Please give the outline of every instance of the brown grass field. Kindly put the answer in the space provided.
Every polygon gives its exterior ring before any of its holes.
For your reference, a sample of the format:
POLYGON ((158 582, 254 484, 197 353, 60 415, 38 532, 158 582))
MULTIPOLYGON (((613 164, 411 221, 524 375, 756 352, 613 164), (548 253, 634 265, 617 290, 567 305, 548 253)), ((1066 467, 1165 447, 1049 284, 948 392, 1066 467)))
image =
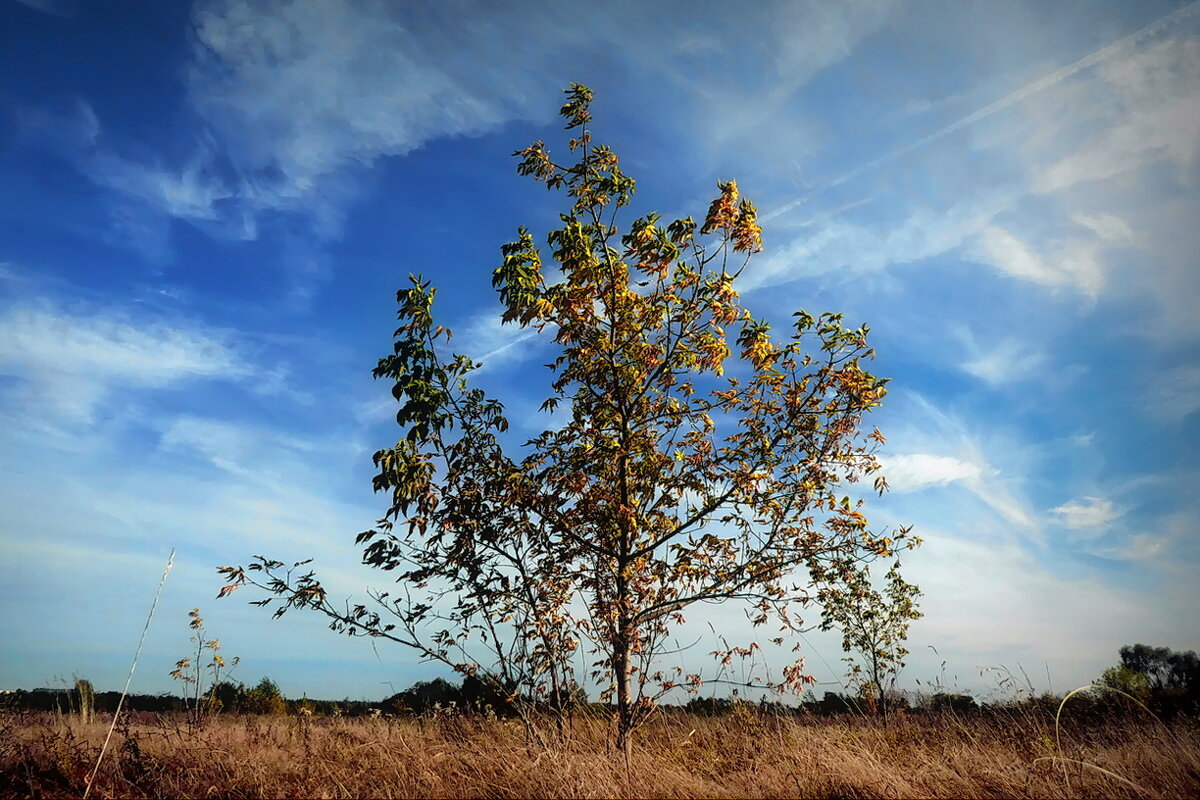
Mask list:
MULTIPOLYGON (((610 732, 604 720, 575 719, 564 734, 535 744, 519 721, 458 716, 395 719, 217 716, 195 727, 181 717, 136 714, 119 725, 91 790, 91 797, 234 797, 238 798, 463 797, 510 798, 572 797, 1059 798, 1200 798, 1200 730, 1194 720, 1164 724, 1152 718, 1081 722, 1065 718, 1057 741, 1053 714, 1021 712, 964 716, 911 714, 889 722, 853 717, 773 717, 744 708, 723 717, 698 717, 666 710, 640 729, 629 766, 607 749, 610 732)), ((72 715, 26 712, 0 715, 0 797, 80 797, 109 726, 107 714, 87 724, 72 715)))

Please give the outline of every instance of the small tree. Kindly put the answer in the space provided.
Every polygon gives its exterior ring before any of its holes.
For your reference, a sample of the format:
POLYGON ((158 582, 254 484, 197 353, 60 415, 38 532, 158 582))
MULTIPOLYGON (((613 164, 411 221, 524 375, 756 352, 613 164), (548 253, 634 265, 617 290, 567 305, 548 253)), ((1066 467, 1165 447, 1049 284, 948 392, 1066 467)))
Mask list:
MULTIPOLYGON (((664 224, 657 213, 639 217, 622 232, 616 221, 635 189, 610 148, 592 143, 589 89, 573 84, 561 113, 576 136, 568 142, 575 163, 560 164, 541 141, 517 152, 520 172, 566 194, 571 204, 547 239, 561 275, 551 283, 532 235, 522 227, 492 276, 508 322, 551 337, 558 350, 545 411, 568 405, 568 423, 534 437, 514 456, 502 440, 508 425, 502 404, 468 382, 478 363, 447 350, 451 332, 433 322, 434 287, 415 275, 397 297, 399 322, 391 352, 379 360, 373 375, 391 381, 403 435, 395 446, 376 452, 374 488, 391 494, 391 505, 376 528, 360 534, 365 564, 397 572, 398 593, 371 591, 376 607, 334 605, 313 573, 258 555, 247 569, 221 566, 226 594, 249 581, 281 599, 276 616, 292 608, 313 608, 327 615, 335 631, 392 639, 459 671, 514 690, 513 698, 548 699, 559 710, 574 695, 576 655, 584 649, 602 701, 614 703, 617 746, 628 754, 629 736, 665 692, 703 685, 701 673, 661 663, 665 641, 698 603, 747 603, 755 626, 774 619, 787 634, 800 624, 795 612, 815 598, 815 587, 849 578, 862 563, 904 544, 906 529, 891 537, 871 532, 857 502, 837 493, 841 484, 875 472, 878 432, 859 436, 861 416, 881 403, 887 382, 866 372, 868 328, 846 329, 840 315, 796 312, 792 328, 777 342, 768 324, 741 307, 735 283, 761 245, 755 208, 732 181, 724 182, 700 226, 689 217, 664 224), (736 356, 728 346, 728 330, 736 331, 736 356)), ((801 658, 767 686, 798 689, 810 682, 801 658)), ((722 662, 756 653, 760 644, 748 641, 716 652, 722 662)))
POLYGON ((227 663, 220 653, 220 643, 218 639, 207 639, 203 618, 196 607, 187 614, 190 618, 189 627, 193 632, 190 640, 196 648, 194 657, 188 656, 179 660, 170 675, 185 684, 184 700, 191 703, 190 717, 194 723, 199 723, 206 712, 219 710, 218 702, 213 690, 221 683, 222 670, 232 669, 241 661, 237 656, 227 663), (205 690, 205 673, 210 675, 208 680, 209 690, 205 690), (208 663, 203 662, 205 650, 210 653, 208 663))
POLYGON ((92 719, 94 713, 95 703, 95 692, 93 686, 89 680, 76 677, 74 684, 74 693, 78 702, 79 714, 82 722, 87 723, 92 719))
POLYGON ((904 646, 910 623, 924 615, 919 610, 915 599, 921 595, 918 587, 904 581, 899 571, 900 562, 896 561, 885 577, 882 593, 872 585, 868 566, 850 573, 843 582, 824 586, 818 594, 824 610, 821 630, 839 629, 843 636, 843 651, 852 654, 844 659, 849 665, 849 677, 868 706, 881 709, 886 719, 888 710, 888 699, 909 650, 904 646))

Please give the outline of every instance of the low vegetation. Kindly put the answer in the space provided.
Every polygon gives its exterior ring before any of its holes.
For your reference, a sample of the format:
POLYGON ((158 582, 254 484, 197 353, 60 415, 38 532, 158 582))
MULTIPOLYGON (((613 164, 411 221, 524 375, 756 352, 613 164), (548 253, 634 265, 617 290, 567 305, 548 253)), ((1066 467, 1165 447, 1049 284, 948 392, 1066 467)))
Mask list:
MULTIPOLYGON (((962 714, 951 711, 894 713, 886 726, 878 716, 765 713, 751 704, 733 704, 708 717, 664 706, 649 720, 631 751, 629 766, 611 754, 612 732, 609 719, 577 714, 560 736, 546 717, 532 733, 517 719, 437 709, 419 716, 369 718, 221 714, 193 726, 185 715, 134 713, 120 723, 111 754, 95 777, 93 797, 641 797, 814 797, 839 798, 946 797, 1013 798, 1200 797, 1200 731, 1189 717, 1162 722, 1151 716, 1089 713, 1075 719, 1069 710, 1061 730, 1056 732, 1053 704, 1029 702, 962 714)), ((0 718, 0 797, 80 797, 107 729, 107 720, 44 712, 9 712, 0 718)))
POLYGON ((62 688, 0 693, 0 799, 20 797, 239 797, 811 797, 838 798, 945 797, 1009 798, 1200 797, 1200 663, 1195 654, 1139 644, 1120 648, 1120 664, 1104 672, 1094 687, 1061 698, 1008 685, 1010 700, 980 704, 972 695, 938 690, 912 697, 890 692, 881 703, 868 683, 855 696, 826 692, 820 700, 810 692, 799 704, 694 696, 682 706, 659 705, 633 747, 621 747, 615 704, 592 702, 581 691, 565 714, 552 702, 515 704, 473 676, 456 685, 442 678, 421 682, 380 701, 288 699, 267 676, 251 687, 222 680, 200 695, 127 696, 115 726, 118 692, 95 692, 84 678, 62 688), (205 714, 197 714, 196 697, 207 696, 205 714), (106 760, 99 756, 112 725, 106 760))

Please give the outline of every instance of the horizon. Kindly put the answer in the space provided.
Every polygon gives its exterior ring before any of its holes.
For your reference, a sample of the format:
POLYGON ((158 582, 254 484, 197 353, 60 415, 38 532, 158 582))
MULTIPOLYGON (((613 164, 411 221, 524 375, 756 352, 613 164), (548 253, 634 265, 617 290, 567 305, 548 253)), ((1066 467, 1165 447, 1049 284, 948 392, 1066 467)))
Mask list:
MULTIPOLYGON (((121 687, 170 550, 177 548, 130 693, 172 692, 171 667, 189 651, 186 612, 196 607, 244 676, 270 676, 288 697, 358 696, 448 675, 402 650, 333 634, 319 617, 292 612, 280 620, 245 604, 249 590, 218 602, 218 564, 245 564, 254 553, 313 564, 334 597, 357 595, 389 578, 360 564, 354 534, 374 525, 387 503, 371 493, 371 453, 396 442, 395 401, 369 371, 391 345, 395 293, 414 271, 439 286, 436 321, 455 330, 454 349, 485 363, 476 383, 506 404, 514 443, 554 423, 537 409, 548 392, 551 346, 501 320, 490 273, 522 224, 542 247, 562 200, 517 173, 511 153, 540 138, 562 153, 567 141, 556 114, 569 81, 594 88, 595 141, 610 145, 639 184, 624 224, 647 212, 702 219, 718 180, 733 179, 758 206, 765 248, 738 283, 744 306, 783 330, 794 310, 844 312, 847 324, 872 327, 873 373, 891 378, 887 399, 864 423, 888 437, 880 458, 892 490, 864 506, 877 529, 911 524, 925 546, 904 555, 905 576, 924 592, 899 686, 910 690, 941 675, 983 700, 1001 668, 1026 673, 1036 688, 1061 693, 1096 679, 1129 643, 1200 650, 1200 496, 1200 312, 1200 3, 765 3, 748 10, 689 4, 465 3, 421 7, 340 0, 314 4, 210 0, 173 4, 0 0, 0 414, 0 578, 4 583, 0 685, 40 685, 69 674, 121 687)), ((711 677, 717 636, 746 629, 738 610, 722 607, 695 614, 700 641, 685 659, 711 677)), ((812 632, 800 652, 824 689, 843 676, 838 636, 812 632)))

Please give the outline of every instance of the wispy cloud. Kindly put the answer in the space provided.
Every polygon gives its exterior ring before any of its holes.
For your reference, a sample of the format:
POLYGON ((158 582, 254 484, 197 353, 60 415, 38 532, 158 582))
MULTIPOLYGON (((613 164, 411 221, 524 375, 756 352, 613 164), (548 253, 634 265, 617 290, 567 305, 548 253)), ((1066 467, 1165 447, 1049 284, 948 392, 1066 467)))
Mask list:
POLYGON ((749 269, 740 284, 744 292, 771 286, 803 277, 821 275, 836 271, 863 273, 877 272, 895 264, 911 264, 955 250, 988 225, 991 220, 1011 205, 1016 195, 1007 191, 985 192, 944 209, 917 207, 895 225, 858 223, 843 219, 831 219, 780 248, 768 252, 749 269))
POLYGON ((1193 364, 1181 364, 1156 376, 1144 396, 1145 407, 1148 414, 1157 419, 1172 423, 1180 422, 1200 409, 1200 366, 1193 364))
MULTIPOLYGON (((502 322, 501 315, 497 310, 474 315, 464 324, 456 327, 448 349, 465 354, 473 360, 482 364, 478 374, 506 364, 511 364, 530 359, 539 352, 536 330, 502 322)), ((548 330, 541 335, 548 338, 553 333, 548 330)))
POLYGON ((671 25, 627 25, 627 19, 647 12, 634 2, 579 6, 541 0, 510 9, 472 1, 421 7, 354 0, 301 4, 280 1, 202 0, 192 8, 193 45, 185 71, 189 125, 162 157, 107 136, 88 103, 69 127, 80 129, 71 143, 59 142, 58 149, 96 182, 114 193, 111 211, 118 241, 158 264, 178 259, 170 244, 170 219, 182 219, 223 238, 254 239, 264 224, 292 230, 288 266, 299 307, 310 300, 311 287, 329 271, 305 267, 342 234, 346 212, 373 180, 369 169, 382 159, 406 155, 434 140, 484 134, 512 121, 549 119, 567 77, 595 84, 635 82, 639 90, 665 94, 686 111, 662 120, 689 132, 689 143, 697 153, 724 153, 730 140, 754 140, 768 159, 796 152, 800 116, 792 96, 817 74, 842 60, 888 18, 891 1, 769 3, 737 11, 739 23, 715 33, 708 19, 683 3, 651 12, 671 19, 671 25), (620 77, 597 76, 594 57, 600 53, 622 67, 620 77), (279 212, 301 215, 302 227, 280 222, 279 212), (507 42, 522 41, 522 58, 513 60, 507 42))
POLYGON ((1099 294, 1105 282, 1105 267, 1099 256, 1099 247, 1093 242, 1077 239, 1072 239, 1051 245, 1049 251, 1044 254, 1008 230, 997 225, 989 225, 978 234, 974 254, 976 258, 1015 278, 1048 287, 1072 287, 1093 298, 1099 294))
POLYGON ((187 163, 177 170, 158 164, 145 164, 130 160, 108 151, 98 151, 91 161, 91 174, 99 184, 130 197, 138 199, 169 216, 185 220, 209 221, 218 219, 217 203, 233 196, 233 191, 218 177, 208 173, 210 160, 203 151, 199 152, 187 163))
MULTIPOLYGON (((32 470, 17 465, 45 464, 41 441, 0 448, 0 464, 8 477, 0 486, 0 505, 6 510, 0 544, 7 556, 0 565, 0 577, 12 590, 0 604, 0 630, 11 641, 42 643, 42 635, 17 608, 36 596, 44 611, 64 620, 59 636, 69 638, 75 651, 34 666, 28 663, 42 647, 29 647, 22 664, 6 670, 7 680, 38 686, 53 672, 85 667, 99 686, 119 686, 128 667, 128 652, 118 655, 109 644, 114 633, 135 638, 142 623, 129 611, 148 602, 170 546, 179 546, 179 555, 161 605, 170 617, 214 597, 219 586, 214 564, 243 560, 256 551, 283 559, 317 558, 316 567, 333 597, 360 596, 365 582, 384 577, 359 566, 352 536, 379 516, 366 490, 351 503, 340 501, 334 488, 348 469, 346 454, 324 447, 318 459, 294 449, 269 447, 261 453, 245 449, 274 442, 279 431, 194 418, 178 426, 172 447, 135 454, 99 449, 32 470), (218 457, 232 456, 241 470, 197 470, 180 457, 195 443, 218 457)), ((300 617, 284 630, 270 626, 269 615, 238 602, 204 606, 204 613, 230 652, 245 657, 257 675, 267 671, 299 692, 332 696, 345 692, 346 671, 328 670, 325 676, 302 677, 287 663, 337 641, 318 619, 300 617)), ((143 658, 165 666, 141 678, 147 691, 171 690, 166 664, 173 663, 186 639, 184 620, 152 628, 143 658)), ((336 660, 358 661, 367 670, 379 661, 370 648, 338 647, 336 660)), ((392 677, 405 654, 382 653, 392 677)))
POLYGON ((167 262, 172 256, 169 238, 169 220, 176 219, 203 226, 208 232, 235 239, 253 238, 247 221, 236 218, 233 199, 237 190, 217 159, 217 147, 211 137, 201 137, 182 161, 145 154, 143 145, 134 148, 136 155, 122 151, 121 143, 108 134, 91 104, 81 97, 63 108, 22 108, 18 116, 20 142, 47 150, 72 165, 96 185, 108 191, 108 210, 112 223, 104 238, 111 244, 134 249, 151 263, 167 262))
POLYGON ((159 322, 139 324, 121 313, 90 312, 76 313, 47 304, 11 307, 0 311, 0 371, 21 381, 21 391, 29 408, 43 412, 49 409, 71 421, 89 422, 98 404, 115 388, 160 388, 190 380, 207 379, 230 380, 246 374, 247 366, 224 338, 215 332, 159 322))
POLYGON ((979 432, 979 425, 973 431, 959 416, 943 410, 919 395, 908 395, 913 404, 910 410, 922 420, 920 426, 913 422, 892 433, 889 448, 902 448, 910 452, 884 455, 881 459, 884 474, 895 491, 909 493, 940 486, 960 486, 992 510, 1002 520, 1035 537, 1040 533, 1029 505, 1018 489, 1025 465, 1017 447, 1005 443, 998 435, 986 440, 979 432))
MULTIPOLYGON (((1048 166, 1038 175, 1033 187, 1036 193, 1056 192, 1084 182, 1102 180, 1159 160, 1168 161, 1181 171, 1195 166, 1200 144, 1200 41, 1195 38, 1169 38, 1142 49, 1127 52, 1123 58, 1106 62, 1098 72, 1102 85, 1096 87, 1095 116, 1107 123, 1077 148, 1048 166)), ((1194 2, 1171 15, 1193 14, 1198 6, 1194 2)))
POLYGON ((1075 214, 1072 218, 1075 223, 1092 231, 1101 242, 1119 244, 1135 242, 1135 235, 1129 224, 1122 218, 1114 214, 1103 213, 1089 214, 1081 212, 1075 214))
POLYGON ((1082 71, 1124 55, 1135 45, 1189 19, 1200 10, 1200 2, 1195 1, 1155 20, 1137 31, 1096 50, 1084 57, 1019 88, 1004 97, 906 145, 856 167, 803 196, 774 209, 763 218, 768 221, 805 203, 816 193, 838 185, 990 117, 1058 84, 1082 71))
POLYGON ((251 476, 284 453, 296 456, 311 452, 314 448, 312 443, 274 431, 269 432, 207 418, 187 415, 175 418, 161 436, 160 445, 167 450, 195 453, 222 470, 241 477, 251 476))
POLYGON ((243 176, 242 201, 252 208, 306 208, 335 228, 341 211, 323 200, 336 176, 354 165, 367 165, 384 156, 402 155, 438 137, 479 134, 510 120, 544 117, 559 87, 550 73, 561 73, 564 63, 586 70, 580 58, 597 47, 620 53, 634 77, 647 73, 665 77, 674 90, 686 95, 710 142, 718 146, 753 129, 756 141, 774 130, 790 130, 787 145, 795 148, 795 125, 780 124, 786 101, 818 72, 843 59, 857 43, 884 22, 889 2, 771 4, 740 11, 742 24, 717 34, 682 12, 668 29, 622 24, 627 15, 646 11, 633 3, 575 7, 539 2, 501 11, 486 4, 465 3, 425 11, 365 2, 306 4, 215 0, 198 5, 194 17, 198 47, 188 73, 191 100, 200 115, 223 136, 243 176), (514 62, 503 42, 523 41, 522 58, 514 62), (471 17, 471 26, 446 26, 441 16, 471 17), (745 80, 745 64, 754 64, 752 83, 745 80))
POLYGON ((69 17, 74 16, 77 12, 77 6, 74 0, 18 0, 18 2, 38 11, 55 16, 64 17, 69 17))
MULTIPOLYGON (((1064 577, 1021 546, 998 535, 966 540, 934 524, 921 531, 927 543, 907 558, 906 577, 924 587, 947 587, 943 592, 929 593, 922 603, 926 617, 914 626, 914 641, 933 644, 962 678, 974 678, 982 668, 1024 661, 1026 665, 1047 663, 1056 680, 1072 681, 1072 686, 1095 678, 1084 670, 1113 660, 1120 645, 1141 639, 1158 637, 1165 642, 1175 635, 1174 626, 1155 611, 1159 604, 1155 594, 1114 587, 1095 577, 1064 577)), ((931 672, 921 672, 938 662, 918 654, 908 673, 928 678, 931 672)))
POLYGON ((969 341, 972 357, 960 366, 965 372, 993 386, 1035 378, 1046 363, 1046 354, 1014 338, 1006 338, 996 343, 991 349, 984 350, 976 346, 972 336, 969 341))
POLYGON ((198 4, 194 16, 197 47, 188 74, 190 98, 197 111, 223 138, 242 177, 238 199, 251 214, 267 209, 303 210, 314 214, 326 236, 337 232, 342 211, 335 202, 346 190, 327 181, 342 172, 373 163, 382 156, 406 154, 434 137, 479 133, 525 114, 521 94, 540 94, 528 75, 518 70, 472 70, 474 59, 487 55, 473 45, 507 40, 510 26, 500 14, 475 19, 478 25, 463 41, 418 13, 411 24, 402 20, 398 8, 376 3, 340 3, 303 4, 222 0, 198 4))

